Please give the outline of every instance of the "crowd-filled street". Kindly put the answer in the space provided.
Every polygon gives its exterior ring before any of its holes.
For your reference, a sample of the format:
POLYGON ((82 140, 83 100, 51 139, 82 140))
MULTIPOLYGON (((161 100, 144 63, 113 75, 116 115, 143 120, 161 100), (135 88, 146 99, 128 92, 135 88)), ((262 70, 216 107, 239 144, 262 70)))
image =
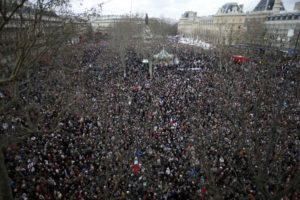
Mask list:
MULTIPOLYGON (((300 147, 299 132, 300 128, 299 119, 300 104, 299 93, 299 67, 295 59, 283 59, 283 57, 251 56, 248 63, 235 63, 231 60, 226 60, 225 66, 220 66, 218 54, 210 51, 181 44, 168 43, 164 45, 166 49, 177 55, 180 63, 176 65, 157 64, 153 66, 153 75, 152 80, 141 62, 142 58, 130 47, 126 52, 126 74, 125 78, 119 55, 111 53, 109 40, 91 45, 88 41, 76 44, 83 52, 73 77, 68 83, 50 81, 46 86, 51 89, 44 94, 40 83, 47 76, 46 72, 37 73, 29 93, 22 97, 26 102, 30 101, 40 104, 44 104, 37 114, 43 116, 45 127, 59 117, 53 132, 41 134, 33 133, 24 140, 5 150, 6 164, 14 199, 31 200, 69 199, 82 200, 115 199, 265 199, 291 199, 295 200, 300 198, 299 182, 299 165, 300 147), (57 115, 66 102, 61 102, 57 107, 52 103, 63 94, 68 94, 71 90, 78 95, 72 101, 71 109, 61 116, 57 115), (179 69, 197 68, 198 70, 177 70, 179 69), (49 109, 44 108, 49 103, 49 109)), ((21 117, 10 114, 0 117, 0 134, 13 134, 21 126, 26 126, 21 117)), ((1 103, 8 102, 10 98, 6 91, 0 90, 1 103)))

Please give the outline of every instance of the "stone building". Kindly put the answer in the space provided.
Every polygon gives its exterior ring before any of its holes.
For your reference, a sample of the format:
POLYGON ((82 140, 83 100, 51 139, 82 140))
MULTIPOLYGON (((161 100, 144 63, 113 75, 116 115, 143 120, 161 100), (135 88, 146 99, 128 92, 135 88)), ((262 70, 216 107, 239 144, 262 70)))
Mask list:
MULTIPOLYGON (((61 41, 67 43, 74 43, 79 42, 79 37, 85 33, 89 27, 89 25, 87 21, 83 19, 74 17, 73 18, 64 16, 60 16, 55 13, 55 11, 47 9, 41 10, 37 5, 30 2, 25 2, 23 6, 15 13, 0 31, 0 66, 7 65, 12 65, 15 61, 15 56, 19 48, 28 41, 30 42, 35 41, 35 46, 42 46, 42 44, 46 44, 49 38, 57 38, 57 41, 61 41)), ((6 9, 12 9, 15 1, 8 1, 6 5, 6 9)))
POLYGON ((214 35, 216 31, 213 21, 213 16, 206 16, 204 17, 198 17, 196 20, 196 27, 195 25, 196 30, 195 30, 193 38, 195 38, 198 40, 208 41, 212 44, 215 39, 214 35))
POLYGON ((284 11, 285 9, 282 2, 279 0, 261 0, 254 9, 253 12, 253 13, 258 12, 256 13, 267 12, 271 12, 284 11))
POLYGON ((193 38, 194 35, 196 30, 197 21, 199 21, 198 19, 196 22, 197 17, 197 13, 192 11, 188 11, 184 13, 181 18, 178 25, 178 33, 181 35, 188 37, 193 38))
POLYGON ((243 12, 243 5, 239 5, 236 3, 227 3, 221 8, 219 10, 217 14, 213 16, 213 23, 217 30, 218 37, 216 37, 216 43, 222 43, 228 45, 238 44, 242 39, 244 32, 244 26, 246 14, 244 13, 243 12))
POLYGON ((131 21, 137 23, 144 23, 144 21, 142 18, 126 16, 127 15, 102 15, 104 16, 94 17, 90 18, 91 28, 92 26, 93 31, 97 32, 101 32, 106 33, 117 23, 122 22, 126 22, 131 21))
POLYGON ((248 12, 246 17, 245 26, 247 30, 246 35, 245 33, 244 43, 250 45, 260 46, 265 45, 266 41, 265 40, 265 36, 267 31, 266 27, 267 28, 265 23, 268 16, 281 12, 285 12, 285 9, 281 1, 282 0, 260 0, 259 2, 252 12, 248 12))
MULTIPOLYGON (((10 64, 14 62, 14 57, 11 55, 16 53, 16 48, 23 42, 23 38, 31 38, 33 34, 34 34, 30 28, 31 25, 35 23, 39 25, 46 28, 40 28, 39 30, 35 29, 36 33, 37 31, 40 38, 46 33, 43 31, 57 28, 61 22, 60 18, 52 11, 44 11, 44 15, 43 15, 41 20, 38 20, 35 14, 35 8, 33 4, 26 1, 23 6, 19 10, 20 14, 16 12, 5 25, 0 31, 0 66, 10 64)), ((8 9, 13 7, 13 2, 6 2, 8 3, 5 8, 8 9)))
POLYGON ((236 3, 228 3, 222 6, 216 14, 208 17, 197 17, 197 13, 190 11, 185 13, 180 20, 178 26, 178 33, 186 37, 203 40, 203 41, 215 44, 224 44, 228 45, 241 44, 257 46, 267 48, 278 48, 282 50, 290 51, 294 50, 299 38, 300 20, 299 14, 300 12, 300 2, 297 2, 293 11, 286 11, 281 0, 260 0, 252 12, 243 13, 243 5, 239 5, 236 3))
POLYGON ((268 48, 275 48, 293 53, 297 40, 300 28, 300 12, 299 10, 300 6, 300 2, 296 2, 294 10, 290 11, 286 11, 283 4, 280 0, 261 0, 252 12, 248 13, 246 20, 247 33, 247 37, 245 39, 245 43, 261 47, 268 48))
POLYGON ((264 37, 265 43, 270 46, 277 47, 283 50, 292 51, 294 50, 299 33, 300 29, 300 11, 292 11, 294 12, 289 12, 274 14, 268 16, 265 22, 266 28, 266 33, 264 37))
POLYGON ((181 18, 178 25, 178 34, 195 39, 199 39, 208 42, 216 44, 219 43, 229 44, 233 44, 237 43, 238 39, 243 35, 243 26, 245 19, 245 15, 242 10, 243 6, 236 3, 227 3, 221 8, 219 10, 217 14, 210 16, 202 17, 198 17, 196 12, 189 11, 184 13, 181 18))
POLYGON ((107 32, 108 30, 108 29, 112 28, 114 24, 122 20, 122 16, 112 15, 106 15, 104 16, 96 17, 92 17, 90 20, 90 21, 93 31, 102 32, 107 32))

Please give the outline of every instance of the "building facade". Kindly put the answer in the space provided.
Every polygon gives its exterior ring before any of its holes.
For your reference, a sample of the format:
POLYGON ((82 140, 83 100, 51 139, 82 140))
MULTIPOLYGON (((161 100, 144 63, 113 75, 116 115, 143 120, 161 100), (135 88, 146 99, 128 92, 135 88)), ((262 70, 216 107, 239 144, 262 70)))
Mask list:
POLYGON ((298 12, 291 12, 275 14, 268 16, 265 22, 266 28, 266 33, 264 38, 266 45, 273 46, 280 48, 280 49, 293 51, 293 48, 295 48, 300 29, 300 11, 296 11, 298 12))
POLYGON ((218 35, 216 39, 215 43, 222 43, 228 45, 238 44, 241 41, 244 34, 244 26, 246 14, 243 11, 243 5, 239 5, 236 3, 227 3, 220 9, 219 10, 217 14, 213 16, 213 23, 217 30, 216 32, 218 35))
POLYGON ((229 44, 233 44, 237 43, 238 39, 243 35, 243 26, 245 19, 245 15, 242 10, 243 6, 236 3, 227 3, 214 15, 203 17, 197 17, 197 13, 191 11, 185 12, 179 22, 178 27, 178 33, 186 37, 197 39, 216 44, 219 43, 229 44))
POLYGON ((193 38, 194 33, 197 25, 201 25, 196 22, 197 18, 197 13, 192 11, 186 11, 182 16, 178 24, 178 32, 179 34, 184 36, 193 38))
POLYGON ((142 18, 132 17, 124 15, 125 16, 119 15, 105 15, 103 16, 93 17, 89 19, 92 28, 94 32, 101 32, 106 33, 117 23, 122 22, 126 22, 131 21, 137 23, 144 23, 144 21, 142 18))
MULTIPOLYGON (((60 16, 55 13, 55 11, 47 9, 42 9, 35 4, 26 1, 23 6, 18 9, 0 31, 0 66, 8 65, 12 66, 14 64, 16 55, 21 48, 27 43, 34 45, 38 48, 42 47, 44 45, 51 45, 48 41, 52 40, 67 43, 74 43, 79 42, 79 37, 85 33, 89 26, 88 22, 83 19, 67 16, 60 16)), ((7 9, 14 8, 13 2, 8 2, 7 9)))
POLYGON ((122 17, 121 16, 111 15, 106 15, 108 16, 103 16, 95 17, 91 18, 90 21, 92 28, 94 32, 107 32, 108 30, 108 29, 112 28, 115 23, 121 21, 122 19, 122 17))
POLYGON ((215 44, 224 44, 228 45, 243 44, 267 47, 274 47, 290 51, 294 49, 297 42, 299 33, 300 19, 300 2, 296 3, 293 11, 286 12, 283 3, 279 0, 260 0, 252 12, 243 13, 243 5, 239 5, 236 3, 228 3, 222 6, 216 14, 208 17, 197 17, 197 13, 191 11, 183 13, 178 25, 178 33, 183 36, 191 38, 198 39, 215 44))

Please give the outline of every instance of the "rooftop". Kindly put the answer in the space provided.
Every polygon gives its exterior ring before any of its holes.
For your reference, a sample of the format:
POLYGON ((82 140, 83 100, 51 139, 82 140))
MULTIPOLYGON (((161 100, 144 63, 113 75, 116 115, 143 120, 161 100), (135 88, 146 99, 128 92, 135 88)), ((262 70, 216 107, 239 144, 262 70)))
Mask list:
POLYGON ((241 7, 236 3, 234 2, 230 2, 232 3, 227 3, 223 5, 221 9, 219 10, 218 14, 236 13, 241 13, 243 12, 241 7))
MULTIPOLYGON (((275 0, 261 0, 257 5, 253 11, 257 12, 258 11, 269 11, 273 10, 273 5, 274 7, 275 0)), ((282 2, 280 2, 280 6, 281 4, 280 9, 281 11, 285 10, 285 9, 282 2)))
POLYGON ((289 20, 299 20, 300 18, 300 11, 296 11, 294 12, 286 12, 275 14, 273 14, 267 17, 267 21, 274 21, 289 20))

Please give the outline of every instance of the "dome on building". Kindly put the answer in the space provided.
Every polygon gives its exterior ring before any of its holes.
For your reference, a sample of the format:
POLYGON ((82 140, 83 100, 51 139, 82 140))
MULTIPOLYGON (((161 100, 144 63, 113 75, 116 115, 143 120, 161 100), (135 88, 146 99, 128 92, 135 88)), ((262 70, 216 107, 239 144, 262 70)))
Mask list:
POLYGON ((233 3, 227 3, 224 5, 222 7, 219 11, 220 14, 235 13, 241 13, 243 12, 241 7, 236 3, 232 2, 233 3))
MULTIPOLYGON (((253 11, 269 11, 273 10, 274 5, 275 1, 276 0, 260 0, 260 1, 257 5, 253 11)), ((285 10, 285 9, 282 2, 280 0, 280 11, 285 10)))

